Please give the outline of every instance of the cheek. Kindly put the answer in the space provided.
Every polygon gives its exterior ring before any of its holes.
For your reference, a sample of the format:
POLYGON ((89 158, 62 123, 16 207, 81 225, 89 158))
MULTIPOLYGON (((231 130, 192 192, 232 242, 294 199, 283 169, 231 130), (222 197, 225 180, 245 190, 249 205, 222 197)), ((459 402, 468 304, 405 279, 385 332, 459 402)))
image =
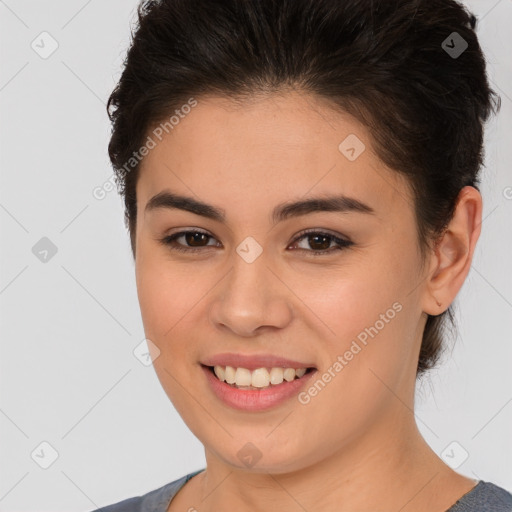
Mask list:
POLYGON ((198 333, 205 327, 200 325, 206 318, 204 311, 207 293, 215 284, 218 279, 217 275, 205 266, 203 272, 198 266, 182 264, 168 261, 162 252, 153 248, 136 263, 136 272, 137 292, 145 334, 159 349, 159 356, 154 361, 154 366, 159 378, 165 380, 164 388, 168 391, 174 392, 175 382, 166 374, 166 370, 181 380, 188 378, 188 368, 197 364, 197 343, 198 333))
MULTIPOLYGON (((339 398, 332 396, 332 400, 353 400, 346 396, 347 390, 354 400, 353 406, 360 409, 362 404, 374 403, 384 385, 379 381, 378 376, 393 389, 398 387, 404 374, 415 370, 414 359, 418 344, 415 338, 415 326, 417 322, 416 297, 412 294, 416 263, 413 257, 397 258, 395 251, 391 247, 378 253, 373 251, 371 257, 353 264, 336 267, 295 281, 294 291, 301 299, 305 305, 299 315, 308 322, 318 344, 323 366, 337 376, 331 380, 337 383, 330 387, 340 393, 339 398), (342 357, 342 363, 338 361, 338 356, 342 357), (332 368, 337 361, 337 368, 332 368)), ((301 276, 309 276, 306 271, 301 276)))
POLYGON ((169 308, 170 294, 171 290, 170 283, 165 275, 157 265, 151 265, 149 260, 145 260, 144 263, 137 263, 136 270, 136 274, 137 292, 142 318, 147 336, 151 338, 151 336, 158 340, 172 324, 172 308, 169 308), (166 316, 165 312, 171 313, 166 316))
MULTIPOLYGON (((304 306, 303 311, 296 313, 302 317, 310 318, 314 321, 316 333, 320 329, 326 340, 331 340, 334 347, 338 344, 340 348, 347 342, 377 323, 377 328, 383 334, 386 329, 398 317, 397 310, 413 298, 407 294, 413 289, 411 284, 412 264, 403 259, 399 261, 391 254, 382 251, 382 254, 376 254, 359 259, 356 253, 340 265, 319 270, 312 268, 301 272, 293 278, 293 289, 304 306)), ((288 282, 292 280, 291 274, 288 282)))
POLYGON ((186 272, 184 268, 167 262, 160 256, 154 255, 142 258, 136 263, 136 272, 137 292, 145 335, 150 340, 158 347, 158 355, 153 361, 153 366, 163 388, 170 399, 180 411, 185 412, 187 403, 187 394, 183 392, 183 385, 189 386, 190 369, 197 361, 193 340, 196 327, 193 322, 195 309, 204 293, 199 286, 198 277, 186 272))
POLYGON ((308 306, 328 325, 329 329, 324 328, 323 324, 314 320, 315 328, 314 332, 322 362, 321 370, 301 403, 311 401, 306 406, 313 417, 330 419, 326 422, 334 438, 342 433, 342 437, 363 431, 376 421, 379 415, 385 410, 395 406, 396 396, 403 396, 402 386, 415 368, 414 363, 416 344, 411 333, 411 317, 414 313, 414 306, 405 301, 399 281, 392 285, 379 272, 363 272, 346 279, 323 281, 322 300, 312 293, 304 299, 308 306))
POLYGON ((197 275, 191 272, 189 268, 167 261, 160 254, 160 249, 153 249, 156 254, 141 257, 136 263, 136 277, 137 293, 144 325, 157 338, 165 337, 168 332, 179 320, 190 312, 201 296, 201 291, 205 284, 201 284, 197 275))

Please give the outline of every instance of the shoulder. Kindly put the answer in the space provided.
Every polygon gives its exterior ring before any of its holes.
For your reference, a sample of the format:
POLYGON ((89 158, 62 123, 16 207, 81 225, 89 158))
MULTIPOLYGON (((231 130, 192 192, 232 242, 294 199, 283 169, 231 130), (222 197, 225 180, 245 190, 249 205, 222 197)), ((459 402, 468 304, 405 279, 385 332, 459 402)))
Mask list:
POLYGON ((191 473, 151 491, 141 496, 133 497, 96 509, 90 512, 166 512, 170 501, 183 485, 191 478, 202 470, 191 473))
POLYGON ((492 483, 480 480, 478 484, 470 491, 460 498, 447 512, 512 512, 512 494, 503 488, 492 483))

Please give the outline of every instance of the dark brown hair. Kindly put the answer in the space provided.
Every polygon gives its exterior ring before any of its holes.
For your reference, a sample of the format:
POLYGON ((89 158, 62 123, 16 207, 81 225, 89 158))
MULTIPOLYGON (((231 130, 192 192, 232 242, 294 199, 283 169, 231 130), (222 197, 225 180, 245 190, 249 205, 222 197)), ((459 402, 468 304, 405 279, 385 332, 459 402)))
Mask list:
MULTIPOLYGON (((192 97, 200 99, 201 95, 215 95, 241 101, 257 94, 266 94, 292 88, 328 100, 333 107, 346 111, 370 128, 374 149, 385 164, 406 177, 413 193, 418 229, 418 242, 423 257, 439 239, 453 215, 459 191, 468 184, 478 189, 478 174, 483 162, 483 123, 500 109, 500 99, 488 84, 484 57, 475 33, 476 18, 455 0, 156 0, 142 2, 137 9, 138 21, 119 81, 109 99, 107 108, 112 124, 112 134, 108 149, 119 192, 124 196, 126 224, 130 234, 132 252, 135 259, 136 190, 139 162, 132 157, 146 142, 150 128, 167 119, 192 97)), ((446 317, 453 324, 451 305, 442 315, 428 317, 423 336, 417 371, 418 375, 435 365, 440 355, 446 317)))

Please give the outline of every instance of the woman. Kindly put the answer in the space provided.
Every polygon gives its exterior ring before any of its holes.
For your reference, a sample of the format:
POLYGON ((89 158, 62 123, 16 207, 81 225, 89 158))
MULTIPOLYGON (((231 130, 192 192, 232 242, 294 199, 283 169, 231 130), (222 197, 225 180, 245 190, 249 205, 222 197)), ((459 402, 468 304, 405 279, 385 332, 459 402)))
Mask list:
POLYGON ((260 510, 450 512, 512 511, 512 495, 498 485, 465 477, 447 466, 423 440, 413 416, 415 380, 435 364, 442 348, 442 330, 470 268, 482 221, 482 199, 478 189, 484 123, 500 106, 486 79, 485 61, 474 31, 476 19, 454 0, 163 0, 143 3, 123 74, 108 103, 113 129, 109 152, 125 204, 143 323, 153 363, 162 386, 182 418, 205 447, 206 467, 144 495, 106 507, 102 511, 179 511, 260 510))

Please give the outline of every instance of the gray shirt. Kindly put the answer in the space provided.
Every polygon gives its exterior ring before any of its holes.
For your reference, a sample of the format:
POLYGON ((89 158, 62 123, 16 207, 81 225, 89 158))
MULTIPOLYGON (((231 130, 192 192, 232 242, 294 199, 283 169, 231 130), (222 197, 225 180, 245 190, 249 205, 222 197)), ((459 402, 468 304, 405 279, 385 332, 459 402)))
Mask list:
MULTIPOLYGON (((480 480, 475 487, 463 496, 445 512, 512 512, 512 494, 502 488, 491 483, 480 480)), ((147 493, 142 496, 129 498, 114 504, 95 510, 90 512, 166 512, 172 499, 186 482, 205 469, 201 469, 147 493)))

